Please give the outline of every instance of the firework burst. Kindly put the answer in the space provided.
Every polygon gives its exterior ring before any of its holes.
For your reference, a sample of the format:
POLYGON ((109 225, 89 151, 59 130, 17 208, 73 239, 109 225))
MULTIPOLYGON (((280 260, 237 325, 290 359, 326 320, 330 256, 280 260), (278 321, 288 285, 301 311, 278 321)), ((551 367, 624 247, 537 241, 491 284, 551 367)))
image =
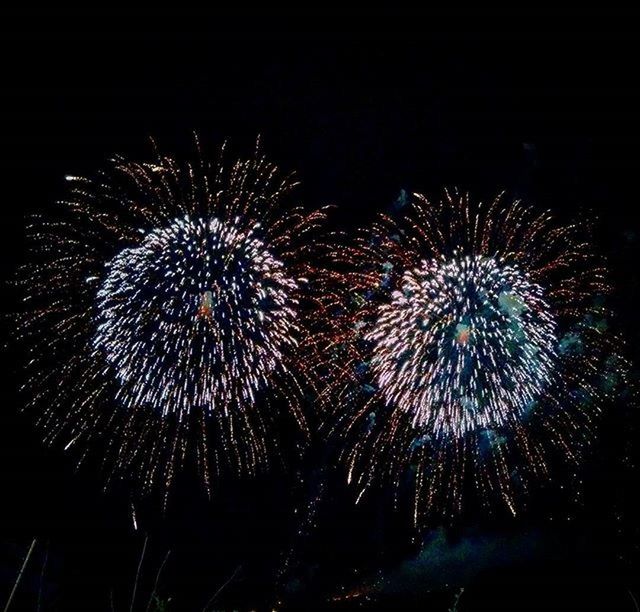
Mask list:
POLYGON ((18 333, 29 353, 25 386, 46 440, 82 448, 81 458, 91 448, 101 444, 114 475, 133 477, 146 494, 160 482, 165 494, 185 456, 194 456, 209 489, 211 473, 227 463, 250 473, 267 461, 274 429, 268 427, 275 411, 292 415, 300 430, 305 430, 300 400, 310 375, 301 347, 311 346, 310 320, 316 310, 311 280, 315 272, 310 264, 315 232, 325 213, 285 205, 285 200, 296 183, 257 153, 252 159, 226 165, 224 150, 216 163, 204 161, 199 149, 195 163, 182 163, 160 153, 152 163, 137 163, 118 157, 95 180, 69 176, 70 194, 53 215, 36 219, 30 229, 29 261, 21 277, 26 309, 18 319, 18 333))
POLYGON ((499 198, 487 206, 471 203, 467 197, 449 193, 441 202, 431 203, 416 193, 410 206, 395 219, 386 215, 360 234, 352 247, 338 251, 326 290, 326 312, 330 313, 322 341, 325 357, 322 367, 329 373, 326 394, 339 409, 336 431, 347 441, 343 452, 350 480, 361 494, 375 482, 390 478, 401 489, 409 483, 414 491, 414 519, 416 523, 433 511, 455 514, 463 508, 464 491, 475 486, 485 504, 496 493, 515 514, 518 492, 525 490, 531 475, 548 476, 551 456, 557 452, 575 463, 593 434, 597 413, 624 371, 614 337, 606 332, 607 313, 601 299, 609 290, 604 271, 577 225, 559 225, 548 212, 540 214, 522 202, 505 203, 499 198))

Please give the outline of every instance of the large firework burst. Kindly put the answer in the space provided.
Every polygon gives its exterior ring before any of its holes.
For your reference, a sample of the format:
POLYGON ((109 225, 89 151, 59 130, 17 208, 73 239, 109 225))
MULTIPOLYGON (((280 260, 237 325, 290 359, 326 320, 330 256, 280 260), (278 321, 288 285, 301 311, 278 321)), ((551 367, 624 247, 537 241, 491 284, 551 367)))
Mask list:
POLYGON ((398 485, 415 487, 414 520, 437 508, 448 513, 460 511, 469 483, 476 484, 485 503, 496 490, 513 513, 517 510, 516 494, 527 487, 528 475, 548 475, 550 459, 555 451, 575 462, 594 431, 595 417, 623 371, 613 338, 606 330, 607 313, 601 299, 609 290, 604 271, 578 226, 557 224, 549 213, 539 213, 521 202, 505 203, 498 198, 488 206, 473 203, 465 196, 447 193, 441 202, 431 203, 418 193, 396 219, 386 215, 359 235, 353 246, 339 251, 326 296, 328 318, 324 343, 329 384, 327 394, 339 408, 336 430, 348 441, 343 453, 350 477, 361 493, 380 478, 390 478, 398 485))
POLYGON ((308 318, 314 314, 310 256, 314 243, 313 231, 325 216, 321 210, 307 213, 284 202, 295 182, 256 152, 254 158, 225 165, 224 151, 215 163, 204 161, 199 151, 195 161, 182 163, 160 153, 152 163, 137 163, 118 157, 95 180, 68 176, 71 192, 55 213, 36 219, 31 228, 29 260, 21 277, 26 306, 17 327, 29 350, 26 388, 47 441, 59 440, 86 450, 100 443, 116 475, 134 475, 145 493, 159 482, 166 490, 191 447, 209 487, 211 471, 226 463, 251 472, 268 459, 271 414, 282 406, 304 430, 300 399, 309 374, 298 345, 310 345, 308 318))

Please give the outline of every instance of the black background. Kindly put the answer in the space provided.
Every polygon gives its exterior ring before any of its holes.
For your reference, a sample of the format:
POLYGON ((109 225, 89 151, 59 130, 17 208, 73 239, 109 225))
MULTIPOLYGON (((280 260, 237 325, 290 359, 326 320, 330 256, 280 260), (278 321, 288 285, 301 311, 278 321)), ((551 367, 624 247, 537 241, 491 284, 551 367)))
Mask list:
MULTIPOLYGON (((65 193, 64 175, 91 175, 113 152, 146 159, 151 153, 150 136, 167 152, 191 152, 194 129, 210 150, 229 138, 235 150, 249 153, 260 133, 266 153, 284 169, 296 170, 303 183, 297 195, 309 205, 336 204, 335 222, 352 229, 390 207, 402 188, 437 196, 443 186, 457 186, 481 200, 503 191, 569 218, 585 211, 596 219, 595 244, 608 259, 616 289, 617 326, 637 364, 638 244, 637 185, 640 166, 640 90, 638 84, 638 18, 632 14, 565 13, 507 14, 488 9, 482 12, 413 14, 388 13, 212 14, 178 12, 8 14, 3 17, 1 51, 2 156, 0 201, 2 277, 9 280, 22 256, 24 216, 49 207, 65 193)), ((2 406, 0 412, 1 602, 8 594, 32 537, 38 541, 14 604, 16 609, 35 609, 40 590, 42 610, 108 610, 112 591, 115 610, 127 610, 145 532, 149 534, 136 609, 145 608, 158 566, 171 549, 159 592, 174 610, 198 610, 231 577, 213 603, 219 609, 287 605, 291 608, 353 609, 366 606, 448 610, 463 584, 458 610, 508 609, 635 610, 638 537, 634 435, 638 418, 628 404, 615 406, 604 416, 601 437, 584 469, 585 486, 579 505, 566 501, 572 495, 550 483, 541 487, 518 518, 479 513, 424 536, 431 565, 398 572, 397 566, 418 554, 420 537, 409 528, 407 517, 375 498, 356 508, 337 471, 321 472, 323 452, 318 440, 305 459, 252 480, 223 480, 209 503, 192 483, 182 482, 164 516, 155 508, 138 509, 138 531, 134 530, 128 491, 102 492, 103 475, 92 464, 76 472, 74 457, 42 446, 28 414, 19 414, 15 356, 9 347, 3 354, 2 406), (322 501, 307 536, 296 537, 307 501, 321 493, 322 501), (278 579, 284 556, 294 544, 293 570, 278 579), (390 577, 387 589, 368 588, 381 573, 390 577), (429 546, 440 533, 446 544, 429 546), (360 595, 336 602, 343 592, 360 595)), ((7 287, 3 310, 13 309, 12 291, 7 287)))

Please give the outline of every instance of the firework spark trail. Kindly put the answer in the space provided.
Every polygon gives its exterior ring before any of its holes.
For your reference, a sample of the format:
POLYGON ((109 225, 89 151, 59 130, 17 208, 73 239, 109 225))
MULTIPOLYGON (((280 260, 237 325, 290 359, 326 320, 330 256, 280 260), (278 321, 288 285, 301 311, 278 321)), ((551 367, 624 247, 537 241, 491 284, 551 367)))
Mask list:
POLYGON ((605 272, 578 225, 558 225, 548 212, 540 213, 520 202, 506 203, 499 198, 488 205, 470 203, 468 197, 449 192, 440 202, 431 203, 418 193, 397 220, 384 215, 347 247, 333 252, 332 270, 325 280, 325 313, 329 314, 317 346, 324 346, 318 364, 328 375, 323 398, 340 409, 333 412, 334 430, 344 448, 342 455, 359 497, 376 482, 392 479, 398 490, 412 480, 415 523, 437 510, 452 514, 461 511, 468 482, 477 488, 483 504, 497 495, 513 513, 517 510, 517 493, 526 492, 530 476, 547 476, 552 455, 558 454, 575 463, 594 433, 597 416, 606 397, 615 393, 626 371, 614 336, 606 331, 608 314, 601 299, 609 290, 605 272))
POLYGON ((157 152, 155 161, 145 164, 115 157, 108 170, 93 179, 67 176, 72 191, 53 216, 36 218, 30 228, 29 260, 20 277, 26 309, 18 318, 18 336, 28 350, 26 389, 47 442, 61 441, 66 448, 81 447, 81 461, 93 446, 100 447, 115 476, 134 479, 146 494, 158 484, 166 491, 191 450, 209 489, 211 472, 229 464, 252 473, 267 461, 275 432, 267 425, 282 408, 306 431, 300 403, 305 387, 313 381, 302 347, 312 347, 311 322, 318 312, 311 282, 315 273, 312 263, 317 231, 325 217, 325 210, 309 211, 284 203, 296 182, 265 160, 258 149, 252 159, 226 164, 224 148, 215 163, 203 160, 199 145, 195 162, 181 162, 157 152))

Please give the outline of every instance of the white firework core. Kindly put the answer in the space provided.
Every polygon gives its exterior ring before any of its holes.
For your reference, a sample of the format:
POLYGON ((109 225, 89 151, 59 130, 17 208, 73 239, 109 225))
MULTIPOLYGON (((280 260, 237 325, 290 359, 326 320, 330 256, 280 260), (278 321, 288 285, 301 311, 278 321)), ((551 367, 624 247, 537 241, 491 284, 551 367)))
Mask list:
POLYGON ((380 306, 376 323, 364 338, 374 344, 371 366, 379 389, 386 403, 407 413, 416 427, 437 438, 460 437, 474 430, 512 425, 525 417, 551 381, 556 360, 556 323, 540 286, 530 281, 523 272, 494 258, 478 256, 457 256, 452 259, 423 261, 418 268, 405 271, 402 278, 401 290, 393 292, 390 303, 380 306))
POLYGON ((273 373, 285 369, 284 350, 294 345, 298 326, 296 313, 298 281, 288 277, 283 263, 271 254, 262 240, 254 235, 258 225, 248 229, 241 228, 237 221, 185 217, 174 220, 166 227, 149 232, 137 246, 124 249, 111 260, 96 297, 95 331, 92 346, 93 358, 105 360, 107 371, 112 372, 119 387, 117 397, 126 408, 149 407, 164 415, 175 413, 181 418, 193 410, 226 411, 252 404, 258 392, 267 386, 273 373))

